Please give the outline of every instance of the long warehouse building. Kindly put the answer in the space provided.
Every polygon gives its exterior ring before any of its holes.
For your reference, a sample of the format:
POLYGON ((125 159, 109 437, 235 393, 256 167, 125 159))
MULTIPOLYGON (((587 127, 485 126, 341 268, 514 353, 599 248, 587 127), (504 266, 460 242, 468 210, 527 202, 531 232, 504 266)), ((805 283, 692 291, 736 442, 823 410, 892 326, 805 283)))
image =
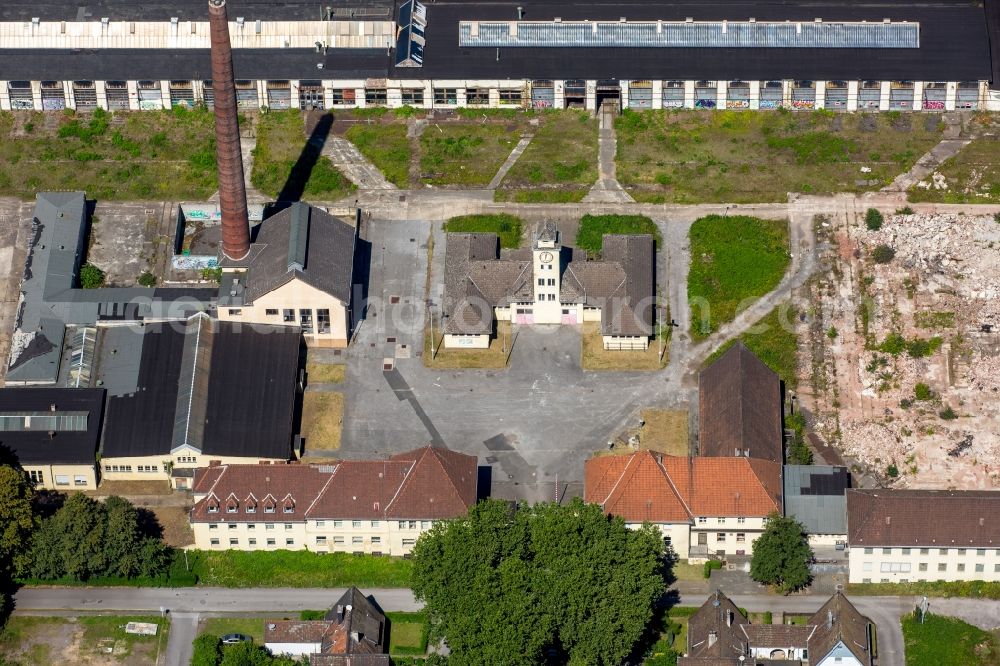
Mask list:
MULTIPOLYGON (((612 2, 608 0, 492 2, 476 0, 228 0, 238 103, 241 108, 464 107, 596 108, 609 99, 625 108, 825 108, 833 110, 1000 110, 1000 0, 860 0, 801 2, 733 0, 711 3, 680 0, 612 2)), ((6 0, 0 8, 0 109, 156 109, 212 102, 207 0, 97 0, 72 4, 53 0, 6 0)))

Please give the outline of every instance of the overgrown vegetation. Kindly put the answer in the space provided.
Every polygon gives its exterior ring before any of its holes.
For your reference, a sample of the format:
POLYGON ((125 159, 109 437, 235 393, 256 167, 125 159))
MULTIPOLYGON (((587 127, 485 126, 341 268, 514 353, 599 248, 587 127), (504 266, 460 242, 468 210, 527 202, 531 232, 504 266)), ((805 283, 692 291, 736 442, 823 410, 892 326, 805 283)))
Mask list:
POLYGON ((785 384, 786 389, 794 390, 797 385, 797 357, 798 339, 795 330, 796 309, 788 302, 780 304, 748 330, 735 339, 729 340, 705 360, 704 368, 724 353, 737 341, 741 341, 770 368, 774 371, 785 384))
POLYGON ((793 435, 787 446, 787 456, 789 464, 806 465, 811 465, 813 462, 813 453, 806 443, 805 436, 806 421, 804 416, 801 411, 785 416, 785 428, 793 431, 793 435))
POLYGON ((412 655, 419 656, 426 654, 429 635, 429 626, 426 613, 422 612, 390 612, 385 614, 389 622, 389 654, 394 655, 412 655))
POLYGON ((927 613, 922 623, 919 612, 915 612, 906 615, 901 619, 907 666, 994 666, 1000 663, 1000 645, 995 635, 955 618, 927 613))
MULTIPOLYGON (((1000 202, 1000 165, 995 158, 1000 152, 1000 137, 994 128, 973 140, 970 144, 961 149, 958 154, 942 163, 935 171, 944 176, 947 189, 941 189, 916 185, 907 192, 908 199, 913 202, 931 202, 984 204, 1000 202)), ((995 123, 990 114, 984 114, 976 117, 976 122, 989 125, 995 123)), ((930 186, 932 180, 929 176, 924 182, 930 186)))
POLYGON ((106 277, 104 271, 98 267, 90 263, 84 263, 80 268, 78 275, 80 286, 85 289, 96 289, 105 286, 105 281, 106 277))
POLYGON ((144 271, 137 279, 138 284, 145 287, 155 287, 157 283, 157 278, 152 272, 148 271, 144 271))
POLYGON ((662 235, 656 224, 649 217, 638 215, 586 215, 582 216, 575 242, 576 247, 586 250, 591 257, 599 257, 602 250, 602 240, 604 234, 631 235, 649 234, 654 237, 657 247, 662 246, 662 235))
POLYGON ((484 186, 488 184, 520 139, 519 132, 524 119, 522 115, 512 128, 506 124, 492 122, 482 123, 440 124, 434 123, 425 128, 420 139, 421 154, 420 159, 421 182, 438 185, 484 186))
POLYGON ((870 256, 873 262, 880 264, 886 264, 892 261, 895 256, 895 252, 893 248, 887 245, 881 244, 875 247, 871 252, 870 256))
POLYGON ((703 577, 708 580, 711 577, 712 571, 722 569, 722 563, 720 560, 716 560, 708 560, 704 563, 703 568, 703 577))
POLYGON ((353 585, 364 587, 407 587, 411 584, 412 562, 398 558, 340 553, 323 554, 306 551, 247 551, 226 550, 222 551, 189 551, 189 561, 201 585, 227 587, 342 587, 353 585))
POLYGON ((495 233, 499 237, 501 248, 515 248, 521 246, 523 231, 523 221, 518 217, 507 214, 474 214, 454 217, 446 221, 443 226, 444 231, 456 233, 495 233))
POLYGON ((874 208, 869 208, 866 213, 865 222, 867 229, 874 231, 878 230, 883 226, 884 219, 880 211, 874 208))
POLYGON ((349 128, 345 134, 346 138, 352 142, 364 156, 382 172, 386 179, 400 188, 409 188, 409 168, 411 157, 411 148, 406 133, 407 129, 405 124, 373 122, 371 123, 359 123, 349 128))
POLYGON ((941 597, 960 597, 990 599, 1000 600, 1000 581, 967 580, 950 582, 940 581, 929 581, 902 583, 877 583, 849 584, 846 591, 849 594, 884 596, 918 596, 941 597))
POLYGON ((696 341, 705 338, 723 324, 730 321, 743 309, 774 289, 780 282, 790 262, 788 246, 788 225, 786 220, 767 220, 746 216, 727 216, 711 215, 695 221, 690 230, 691 264, 688 279, 688 300, 692 310, 691 334, 696 341))
POLYGON ((932 355, 943 345, 943 339, 939 336, 935 336, 929 339, 917 338, 907 339, 897 332, 892 332, 875 349, 896 357, 905 351, 911 358, 924 358, 932 355))

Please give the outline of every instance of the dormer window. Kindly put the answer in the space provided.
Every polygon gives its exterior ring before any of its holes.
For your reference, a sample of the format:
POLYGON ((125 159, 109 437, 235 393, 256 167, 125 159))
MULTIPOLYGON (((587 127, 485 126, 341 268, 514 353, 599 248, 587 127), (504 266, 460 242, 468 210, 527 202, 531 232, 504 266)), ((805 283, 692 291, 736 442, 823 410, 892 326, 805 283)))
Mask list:
POLYGON ((238 505, 235 503, 230 503, 228 504, 227 505, 227 513, 236 513, 238 510, 238 505))
POLYGON ((251 514, 256 512, 256 504, 255 502, 251 502, 247 504, 246 509, 246 513, 251 513, 251 514))
POLYGON ((273 504, 265 504, 264 511, 266 513, 274 513, 275 511, 275 505, 273 504))
POLYGON ((293 498, 289 495, 284 498, 283 503, 283 511, 286 515, 294 512, 295 503, 293 498))
POLYGON ((219 508, 218 504, 214 502, 211 502, 207 504, 207 511, 210 513, 217 513, 219 508))
POLYGON ((294 505, 292 504, 286 503, 283 508, 283 512, 287 514, 293 513, 294 511, 294 505))

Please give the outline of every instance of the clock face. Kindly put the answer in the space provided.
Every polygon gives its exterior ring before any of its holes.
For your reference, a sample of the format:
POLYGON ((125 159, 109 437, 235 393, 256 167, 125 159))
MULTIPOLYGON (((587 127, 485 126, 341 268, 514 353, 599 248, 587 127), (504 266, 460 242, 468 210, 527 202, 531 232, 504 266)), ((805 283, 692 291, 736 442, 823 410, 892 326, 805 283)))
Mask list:
POLYGON ((553 254, 549 252, 542 252, 539 257, 541 261, 546 263, 553 261, 553 254))

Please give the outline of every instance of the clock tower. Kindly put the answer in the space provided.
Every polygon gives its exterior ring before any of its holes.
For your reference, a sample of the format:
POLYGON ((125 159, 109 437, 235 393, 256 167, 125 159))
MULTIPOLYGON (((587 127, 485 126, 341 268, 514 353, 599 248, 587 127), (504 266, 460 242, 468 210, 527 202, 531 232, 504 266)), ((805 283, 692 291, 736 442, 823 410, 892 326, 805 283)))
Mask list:
POLYGON ((533 252, 534 320, 535 324, 559 324, 561 320, 560 281, 561 274, 559 232, 554 223, 546 222, 539 229, 534 241, 533 252))

